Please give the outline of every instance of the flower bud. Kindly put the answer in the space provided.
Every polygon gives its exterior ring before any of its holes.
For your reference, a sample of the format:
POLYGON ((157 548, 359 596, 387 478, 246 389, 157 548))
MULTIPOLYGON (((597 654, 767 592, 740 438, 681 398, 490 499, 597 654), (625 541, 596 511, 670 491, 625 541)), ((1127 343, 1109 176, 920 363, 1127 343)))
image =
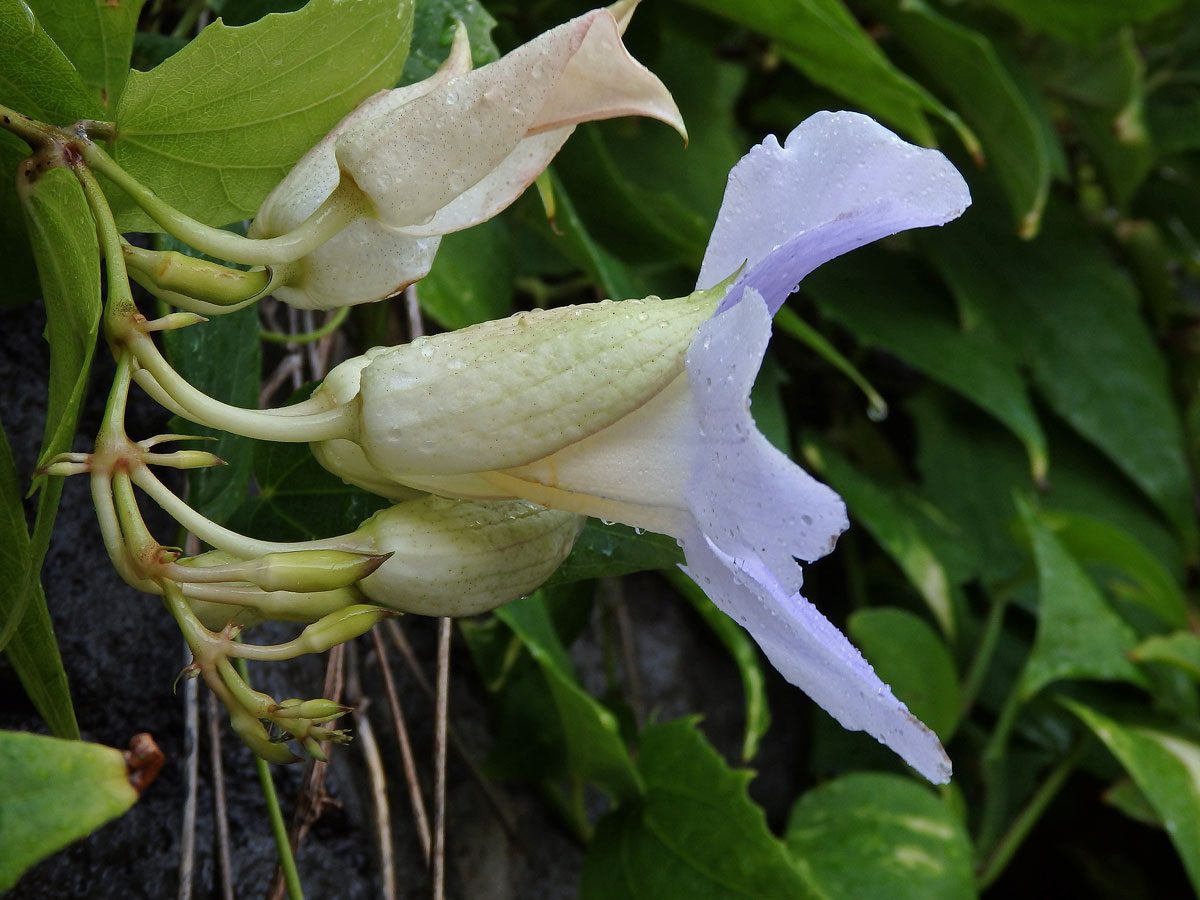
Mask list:
POLYGON ((657 117, 686 135, 679 113, 665 86, 626 52, 620 36, 636 3, 621 2, 611 10, 593 10, 538 37, 496 61, 473 71, 465 27, 459 27, 448 59, 434 75, 418 83, 372 95, 347 116, 300 161, 261 206, 250 231, 252 237, 273 237, 293 230, 331 196, 347 176, 375 207, 375 218, 358 218, 326 243, 293 265, 274 295, 295 307, 327 309, 389 297, 427 274, 442 236, 487 220, 508 206, 537 178, 580 122, 629 115, 657 117))
POLYGON ((327 699, 300 700, 299 698, 292 698, 280 702, 271 712, 272 719, 304 718, 316 723, 324 723, 332 721, 351 711, 352 707, 344 706, 327 699))
POLYGON ((368 545, 393 555, 359 586, 371 600, 405 612, 441 616, 461 616, 483 612, 524 595, 539 586, 569 554, 585 518, 519 501, 491 502, 455 501, 429 496, 383 509, 362 525, 354 535, 368 545))
POLYGON ((271 553, 252 561, 245 580, 267 591, 322 592, 350 586, 375 571, 387 557, 383 555, 370 555, 334 550, 318 549, 271 553))
POLYGON ((351 455, 318 444, 313 448, 319 460, 337 474, 361 484, 376 470, 376 478, 485 472, 533 462, 602 429, 645 404, 683 372, 685 354, 699 326, 712 315, 725 286, 670 300, 654 298, 537 310, 392 347, 344 363, 330 372, 338 397, 345 396, 356 374, 359 388, 355 401, 359 417, 357 441, 369 466, 345 466, 351 455))
POLYGON ((290 645, 298 655, 302 653, 321 653, 365 633, 378 622, 394 614, 392 611, 369 605, 359 604, 330 614, 305 628, 301 633, 290 645))

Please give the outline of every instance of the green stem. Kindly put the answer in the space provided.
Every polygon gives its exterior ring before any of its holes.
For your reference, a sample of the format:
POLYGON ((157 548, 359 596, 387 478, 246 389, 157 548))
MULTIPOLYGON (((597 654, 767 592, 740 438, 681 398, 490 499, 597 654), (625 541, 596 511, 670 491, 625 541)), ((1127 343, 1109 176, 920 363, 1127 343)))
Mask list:
POLYGON ((345 178, 311 216, 290 232, 273 238, 252 239, 202 223, 167 203, 125 171, 96 144, 85 140, 79 150, 88 166, 107 177, 127 194, 159 225, 181 241, 211 256, 233 262, 254 265, 272 265, 296 261, 322 245, 355 219, 373 215, 373 203, 349 180, 345 178))
POLYGON ((317 341, 333 333, 342 326, 351 311, 349 306, 339 308, 322 326, 311 331, 297 334, 290 334, 268 330, 260 330, 259 335, 260 339, 274 343, 303 345, 317 341))
POLYGON ((989 854, 993 848, 1007 809, 1008 790, 1007 755, 1008 741, 1022 704, 1020 689, 1021 681, 1017 679, 1004 703, 982 756, 983 776, 986 788, 978 833, 974 843, 980 855, 989 854))
POLYGON ((144 371, 135 374, 135 380, 153 394, 153 388, 148 388, 145 379, 150 378, 173 403, 169 408, 198 423, 255 439, 282 442, 309 442, 340 438, 352 439, 356 416, 352 404, 346 404, 305 415, 276 415, 266 412, 233 406, 216 400, 194 387, 175 371, 161 354, 150 337, 134 324, 128 323, 118 329, 115 337, 126 345, 144 371))
POLYGON ((3 104, 0 104, 0 126, 23 140, 35 150, 43 147, 51 143, 61 142, 65 135, 61 130, 33 119, 15 111, 3 104))
MULTIPOLYGON (((255 764, 268 813, 281 867, 288 892, 289 900, 303 900, 303 891, 282 811, 267 761, 255 755, 255 764)), ((240 677, 248 683, 247 667, 243 659, 235 659, 234 664, 240 677)))
POLYGON ((868 400, 868 416, 874 421, 880 421, 886 418, 888 411, 887 403, 881 395, 846 357, 839 352, 827 339, 787 307, 783 307, 774 315, 774 322, 785 333, 807 345, 848 378, 861 390, 868 400))
POLYGON ((991 664, 1002 628, 1004 617, 1008 602, 1008 592, 1001 592, 994 595, 980 639, 973 655, 970 667, 963 681, 962 693, 963 703, 962 713, 964 718, 974 704, 991 664))
POLYGON ((997 842, 994 848, 979 868, 977 875, 977 884, 980 891, 985 890, 997 879, 1081 759, 1089 738, 1085 736, 1051 771, 997 842))
POLYGON ((132 481, 183 527, 204 542, 240 558, 248 558, 279 552, 332 549, 350 552, 361 552, 361 539, 357 540, 355 533, 312 541, 288 543, 258 540, 240 534, 215 523, 192 508, 173 493, 146 467, 138 466, 131 473, 132 481))
POLYGON ((110 336, 114 325, 139 314, 133 299, 123 254, 121 238, 107 200, 94 174, 85 167, 77 167, 74 171, 82 186, 96 225, 101 252, 105 261, 107 285, 107 296, 104 313, 105 334, 110 336))

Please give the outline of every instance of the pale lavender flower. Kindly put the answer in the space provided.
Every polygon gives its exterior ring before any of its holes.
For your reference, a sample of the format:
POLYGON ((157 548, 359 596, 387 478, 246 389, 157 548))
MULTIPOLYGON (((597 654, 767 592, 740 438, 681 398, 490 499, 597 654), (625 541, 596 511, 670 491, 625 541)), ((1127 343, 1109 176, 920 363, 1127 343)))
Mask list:
POLYGON ((682 543, 688 573, 724 611, 747 629, 777 669, 846 727, 869 732, 933 782, 948 781, 951 766, 936 737, 897 700, 847 639, 799 593, 803 578, 797 560, 808 562, 828 554, 848 523, 842 500, 765 441, 750 416, 748 396, 770 337, 771 315, 806 274, 833 257, 902 229, 943 224, 961 214, 971 200, 961 176, 940 153, 907 144, 865 115, 820 112, 797 127, 782 146, 770 137, 734 166, 700 274, 700 291, 688 298, 639 300, 538 311, 370 353, 336 369, 322 390, 354 420, 345 437, 313 445, 318 457, 329 469, 372 490, 397 483, 448 496, 487 499, 512 497, 673 535, 682 543))

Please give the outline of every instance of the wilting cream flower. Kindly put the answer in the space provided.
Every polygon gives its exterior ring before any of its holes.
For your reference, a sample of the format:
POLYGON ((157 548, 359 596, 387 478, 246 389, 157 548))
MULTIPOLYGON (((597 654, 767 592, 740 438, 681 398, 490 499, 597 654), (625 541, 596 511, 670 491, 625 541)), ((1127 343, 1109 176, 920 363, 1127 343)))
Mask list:
POLYGON ((536 179, 580 122, 630 115, 655 117, 687 136, 678 110, 662 82, 629 55, 620 39, 639 0, 623 0, 609 8, 593 10, 543 34, 492 63, 473 71, 466 30, 459 26, 448 59, 435 74, 417 84, 378 93, 364 101, 311 149, 266 199, 251 226, 251 237, 271 237, 290 232, 319 208, 344 179, 350 179, 374 206, 374 216, 357 219, 312 253, 286 268, 287 281, 274 295, 297 308, 332 308, 389 297, 428 273, 442 235, 476 225, 506 208, 536 179))
POLYGON ((847 728, 868 731, 934 782, 948 780, 951 766, 935 735, 911 715, 840 632, 798 593, 803 579, 796 560, 812 561, 828 553, 848 523, 842 500, 770 445, 754 426, 747 400, 769 338, 771 316, 808 272, 835 256, 902 229, 943 224, 961 213, 971 201, 964 180, 940 153, 909 145, 867 117, 853 113, 819 113, 797 127, 782 146, 770 137, 734 166, 694 295, 676 300, 647 299, 538 311, 373 352, 336 368, 318 394, 352 414, 345 437, 313 445, 320 461, 343 478, 375 490, 402 485, 456 498, 516 498, 669 534, 680 540, 688 572, 720 608, 747 628, 775 666, 847 728))

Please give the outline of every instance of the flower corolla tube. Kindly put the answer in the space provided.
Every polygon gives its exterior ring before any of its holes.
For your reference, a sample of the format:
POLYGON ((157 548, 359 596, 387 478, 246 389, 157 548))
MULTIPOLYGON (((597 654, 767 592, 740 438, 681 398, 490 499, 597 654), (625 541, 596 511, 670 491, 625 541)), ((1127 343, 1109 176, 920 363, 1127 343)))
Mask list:
POLYGON ((951 765, 936 736, 908 711, 844 636, 800 594, 800 565, 828 554, 848 522, 843 501, 766 441, 750 416, 748 397, 770 336, 771 317, 807 273, 842 253, 903 229, 945 224, 971 203, 966 183, 941 153, 907 144, 865 115, 821 112, 799 125, 782 144, 770 136, 733 167, 694 295, 685 298, 633 300, 536 311, 373 352, 336 367, 318 393, 352 414, 346 437, 312 444, 321 463, 347 480, 384 493, 403 485, 455 498, 515 498, 673 535, 683 547, 686 571, 719 607, 748 630, 776 668, 848 729, 868 731, 931 781, 948 781, 951 765))
POLYGON ((594 10, 542 34, 494 62, 473 70, 466 29, 459 25, 448 58, 435 74, 418 83, 374 94, 345 117, 298 162, 261 205, 250 230, 251 237, 266 238, 288 233, 315 212, 347 178, 364 195, 375 214, 358 218, 300 261, 283 265, 283 283, 274 295, 294 307, 328 309, 390 297, 428 273, 442 236, 478 224, 506 208, 539 176, 580 122, 630 115, 658 118, 686 135, 681 116, 664 84, 628 54, 620 39, 639 0, 624 0, 608 8, 594 10))

